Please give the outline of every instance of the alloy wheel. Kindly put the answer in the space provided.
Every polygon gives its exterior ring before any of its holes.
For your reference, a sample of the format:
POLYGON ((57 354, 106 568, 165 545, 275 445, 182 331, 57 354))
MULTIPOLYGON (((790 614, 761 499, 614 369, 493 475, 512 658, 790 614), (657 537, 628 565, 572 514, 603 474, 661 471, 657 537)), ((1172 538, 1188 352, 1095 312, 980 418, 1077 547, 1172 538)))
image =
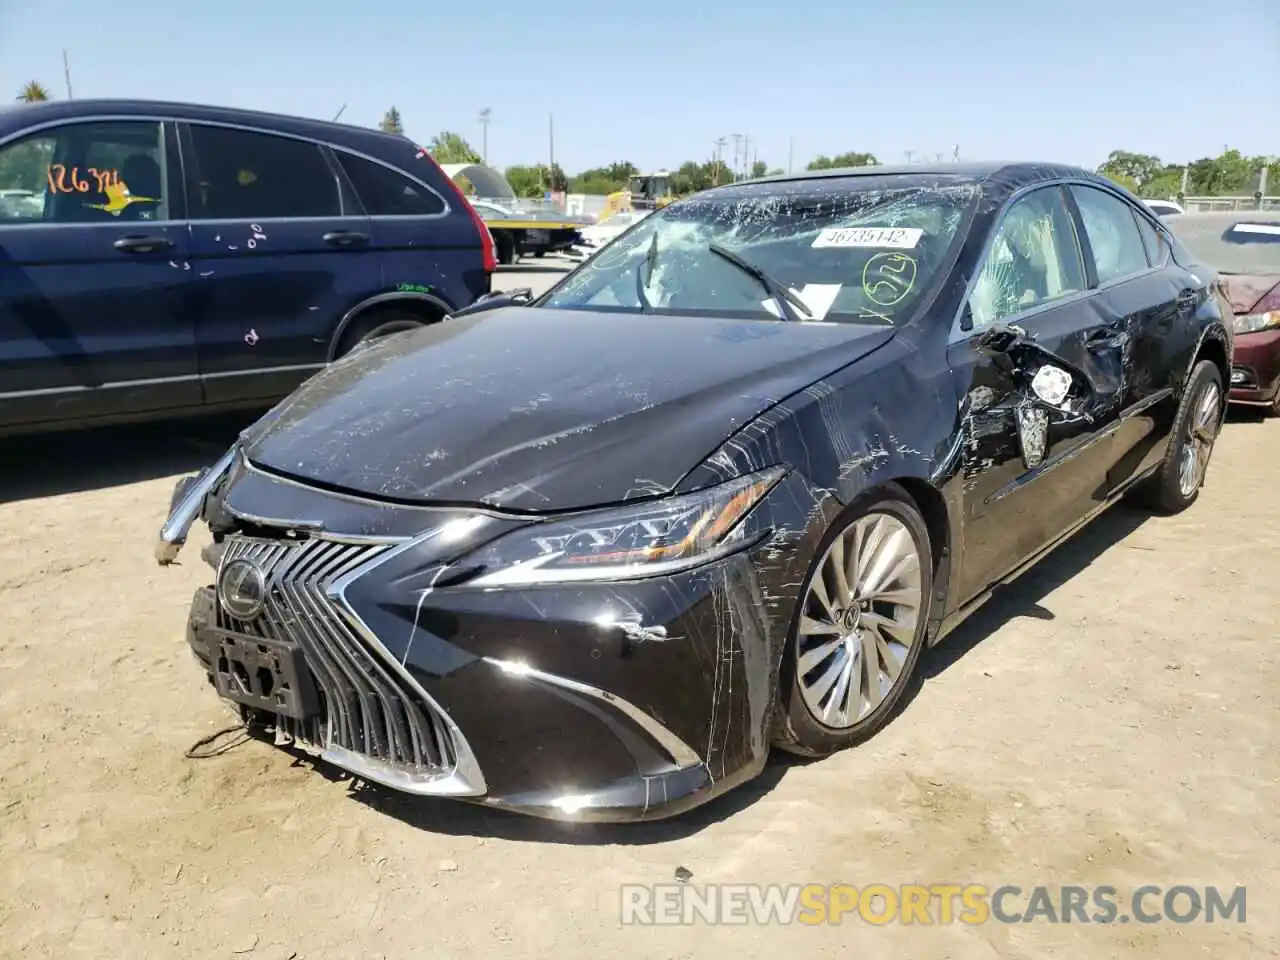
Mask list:
POLYGON ((1188 432, 1180 455, 1178 479, 1179 491, 1183 497, 1190 497, 1203 482, 1221 419, 1221 392, 1216 383, 1207 383, 1188 420, 1188 432))
POLYGON ((917 639, 917 625, 925 604, 919 548, 910 530, 897 517, 875 511, 854 521, 830 544, 805 589, 795 651, 798 686, 803 702, 814 718, 830 728, 850 729, 871 714, 903 678, 903 668, 917 639))

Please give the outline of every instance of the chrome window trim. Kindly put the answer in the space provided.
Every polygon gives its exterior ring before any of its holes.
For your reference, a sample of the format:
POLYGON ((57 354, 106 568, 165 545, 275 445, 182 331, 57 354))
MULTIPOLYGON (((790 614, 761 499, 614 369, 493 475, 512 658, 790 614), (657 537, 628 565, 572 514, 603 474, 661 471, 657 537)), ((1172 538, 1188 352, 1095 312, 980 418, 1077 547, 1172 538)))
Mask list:
MULTIPOLYGON (((965 290, 951 323, 948 345, 967 342, 980 334, 979 330, 961 330, 960 324, 976 283, 988 259, 993 242, 1014 203, 1037 190, 1052 188, 1062 189, 1075 185, 1093 188, 1113 196, 1130 207, 1136 206, 1123 196, 1102 184, 1079 177, 1063 177, 1026 185, 1016 190, 1004 201, 1001 211, 985 239, 978 260, 979 266, 966 281, 965 290)), ((1016 322, 1033 317, 1047 307, 1063 305, 1112 288, 1122 283, 1152 274, 1164 269, 1163 264, 1120 277, 1068 296, 1034 305, 1026 310, 1001 318, 1001 322, 1016 322)), ((1084 251, 1078 235, 1077 216, 1071 213, 1073 228, 1077 233, 1076 239, 1083 266, 1084 251)))

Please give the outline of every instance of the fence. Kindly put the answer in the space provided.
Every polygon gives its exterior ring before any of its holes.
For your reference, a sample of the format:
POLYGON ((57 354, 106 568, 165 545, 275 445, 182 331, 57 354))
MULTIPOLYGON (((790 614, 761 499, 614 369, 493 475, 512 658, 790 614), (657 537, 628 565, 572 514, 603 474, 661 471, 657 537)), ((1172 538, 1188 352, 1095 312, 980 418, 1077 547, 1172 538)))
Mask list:
POLYGON ((1280 195, 1260 196, 1233 196, 1205 197, 1189 196, 1180 198, 1179 202, 1187 212, 1217 211, 1280 210, 1280 195))

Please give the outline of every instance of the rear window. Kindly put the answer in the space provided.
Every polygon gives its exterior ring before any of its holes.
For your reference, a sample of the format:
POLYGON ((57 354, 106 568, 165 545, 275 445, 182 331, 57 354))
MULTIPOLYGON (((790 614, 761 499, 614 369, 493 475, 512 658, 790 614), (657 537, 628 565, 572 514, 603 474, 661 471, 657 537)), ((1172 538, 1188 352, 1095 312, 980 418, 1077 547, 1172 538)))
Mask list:
POLYGON ((882 324, 906 323, 940 272, 948 269, 980 189, 963 178, 895 175, 772 183, 700 194, 649 215, 579 268, 537 304, 544 307, 612 312, 775 319, 780 311, 759 280, 739 265, 712 250, 713 245, 767 274, 805 303, 807 319, 882 324))
POLYGON ((1225 217, 1215 214, 1200 217, 1193 214, 1170 218, 1166 222, 1180 242, 1193 256, 1223 273, 1238 274, 1280 274, 1280 214, 1256 214, 1238 213, 1225 217))
POLYGON ((336 151, 340 163, 350 180, 367 213, 371 216, 429 216, 445 212, 445 203, 441 197, 426 187, 386 166, 343 151, 336 151))

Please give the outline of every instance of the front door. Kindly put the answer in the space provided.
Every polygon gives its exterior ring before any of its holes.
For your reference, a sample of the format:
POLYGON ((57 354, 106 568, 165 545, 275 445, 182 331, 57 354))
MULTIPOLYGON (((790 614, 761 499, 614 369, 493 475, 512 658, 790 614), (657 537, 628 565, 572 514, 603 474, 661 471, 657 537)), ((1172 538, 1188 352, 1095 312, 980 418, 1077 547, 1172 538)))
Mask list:
POLYGON ((168 124, 147 120, 83 120, 43 129, 0 146, 0 426, 29 425, 193 407, 201 402, 189 293, 191 276, 174 135, 168 124))
POLYGON ((275 402, 327 362, 332 334, 344 313, 360 300, 381 290, 381 272, 369 222, 344 189, 324 149, 315 142, 286 136, 193 122, 186 126, 183 143, 191 216, 192 248, 200 366, 208 403, 275 402))
POLYGON ((1114 458, 1107 479, 1108 490, 1113 493, 1149 471, 1163 456, 1178 402, 1174 389, 1199 343, 1185 334, 1196 327, 1188 321, 1210 294, 1207 282, 1190 274, 1171 260, 1167 238, 1133 204, 1101 188, 1074 184, 1070 189, 1078 211, 1086 253, 1086 267, 1097 290, 1094 297, 1098 310, 1112 320, 1126 343, 1128 363, 1119 423, 1112 446, 1114 458))
POLYGON ((1126 382, 1126 343, 1111 323, 1096 311, 1067 195, 1060 186, 1042 188, 1013 201, 998 224, 948 354, 960 384, 965 448, 962 475, 966 531, 961 563, 961 593, 967 601, 1078 522, 1105 497, 1104 482, 1113 454, 1112 441, 1126 382))

